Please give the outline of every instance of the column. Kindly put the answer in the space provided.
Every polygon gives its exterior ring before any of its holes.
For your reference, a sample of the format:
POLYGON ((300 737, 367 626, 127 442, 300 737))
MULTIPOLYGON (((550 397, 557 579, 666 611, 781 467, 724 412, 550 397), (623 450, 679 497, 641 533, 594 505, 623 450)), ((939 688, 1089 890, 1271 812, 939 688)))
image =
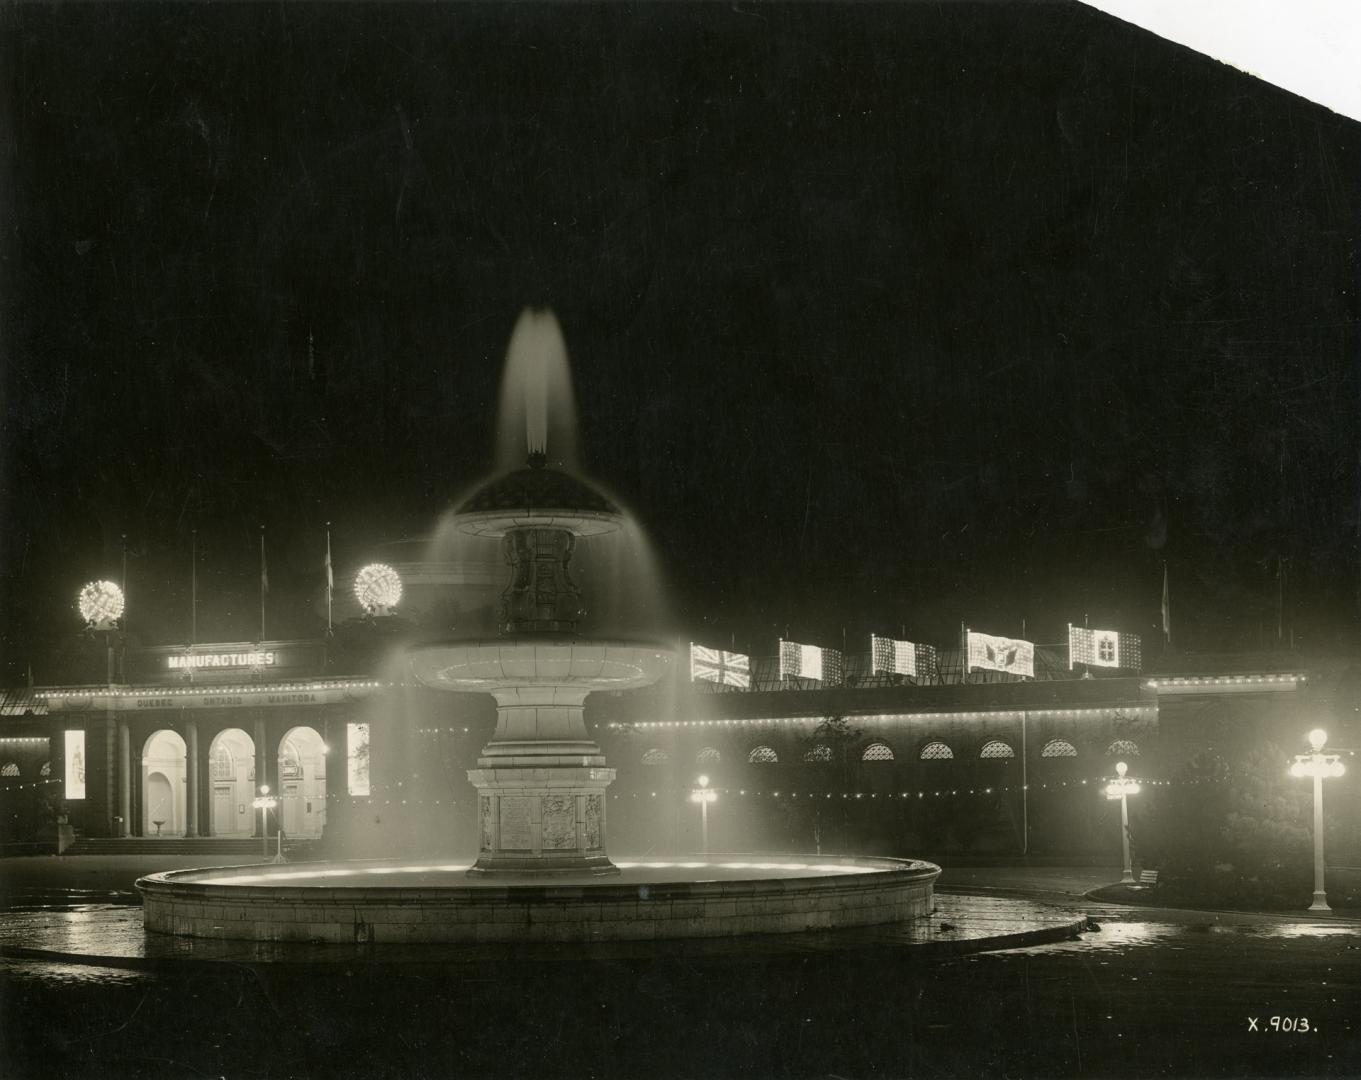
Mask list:
POLYGON ((199 765, 197 720, 193 719, 185 719, 186 761, 186 800, 185 837, 195 837, 199 835, 199 765))
POLYGON ((89 749, 90 773, 98 775, 101 786, 99 793, 100 810, 97 821, 86 824, 92 835, 108 837, 117 835, 115 819, 118 805, 118 779, 116 775, 116 717, 114 709, 106 709, 103 723, 99 725, 97 740, 98 745, 89 749), (97 759, 98 769, 93 767, 97 759))
MULTIPOLYGON (((255 788, 252 795, 258 794, 261 785, 270 785, 271 794, 278 795, 271 778, 273 770, 269 768, 270 755, 266 735, 266 723, 263 715, 257 715, 254 725, 253 735, 255 751, 255 788)), ((255 836, 268 835, 268 814, 264 815, 264 824, 262 824, 262 815, 257 811, 254 815, 255 836), (263 828, 264 832, 259 831, 263 828)))
POLYGON ((133 781, 130 747, 130 733, 127 719, 120 718, 117 724, 119 813, 120 818, 118 836, 131 836, 132 814, 132 804, 131 793, 133 781))

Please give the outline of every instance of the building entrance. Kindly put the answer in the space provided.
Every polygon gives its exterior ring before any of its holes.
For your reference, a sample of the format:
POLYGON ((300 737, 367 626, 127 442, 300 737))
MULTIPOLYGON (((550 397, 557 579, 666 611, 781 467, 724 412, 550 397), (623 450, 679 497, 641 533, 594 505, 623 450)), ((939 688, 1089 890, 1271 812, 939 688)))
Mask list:
POLYGON ((232 728, 220 732, 214 739, 209 753, 210 772, 213 791, 211 834, 215 836, 248 836, 252 834, 255 818, 252 812, 255 749, 253 740, 242 729, 232 728))
POLYGON ((291 729, 281 740, 279 754, 279 771, 281 796, 280 817, 286 836, 296 838, 321 837, 326 817, 326 746, 318 732, 310 727, 302 726, 291 729))
POLYGON ((142 758, 142 779, 143 807, 142 836, 180 836, 184 834, 186 817, 186 745, 180 734, 164 728, 152 734, 145 743, 142 758))

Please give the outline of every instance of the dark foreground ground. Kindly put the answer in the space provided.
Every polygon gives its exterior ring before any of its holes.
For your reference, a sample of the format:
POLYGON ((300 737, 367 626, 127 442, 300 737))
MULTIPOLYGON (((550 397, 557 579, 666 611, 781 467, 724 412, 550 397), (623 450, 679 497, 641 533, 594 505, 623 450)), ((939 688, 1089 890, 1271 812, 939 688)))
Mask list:
POLYGON ((994 876, 975 869, 955 883, 960 888, 1026 890, 1092 912, 1103 928, 1074 942, 925 963, 899 953, 620 962, 471 965, 443 968, 301 970, 255 965, 143 972, 21 961, 0 964, 0 1075, 7 1077, 651 1077, 1361 1076, 1361 925, 1351 922, 1121 908, 1081 901, 1080 890, 1102 872, 1050 870, 1029 876, 1013 867, 994 876))

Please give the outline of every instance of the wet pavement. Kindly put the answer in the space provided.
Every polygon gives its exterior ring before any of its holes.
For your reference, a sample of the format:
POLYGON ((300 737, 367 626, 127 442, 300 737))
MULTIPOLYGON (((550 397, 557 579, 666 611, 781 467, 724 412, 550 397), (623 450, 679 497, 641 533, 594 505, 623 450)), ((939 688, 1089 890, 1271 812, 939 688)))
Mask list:
MULTIPOLYGON (((0 959, 0 1076, 159 1077, 638 1077, 1361 1076, 1361 923, 1346 920, 1126 907, 1083 900, 1077 891, 1087 871, 1026 877, 1009 871, 989 884, 979 878, 951 886, 1036 893, 1064 917, 1093 916, 1101 929, 1064 941, 972 955, 915 953, 882 940, 856 948, 598 956, 465 956, 455 963, 376 964, 358 956, 331 963, 261 963, 258 958, 225 956, 212 963, 157 963, 149 970, 15 958, 0 959)), ((13 912, 0 917, 0 940, 12 947, 86 938, 135 950, 137 909, 79 902, 74 910, 13 912)), ((943 907, 969 898, 942 894, 943 907)))
POLYGON ((1003 945, 1066 940, 1085 928, 1086 918, 1074 912, 1028 901, 960 896, 940 896, 933 916, 894 925, 792 935, 753 935, 739 938, 532 944, 387 944, 357 945, 253 942, 184 938, 143 932, 141 907, 93 905, 74 910, 13 913, 0 922, 0 957, 151 968, 184 962, 278 964, 326 966, 364 965, 460 965, 507 961, 568 962, 631 959, 725 958, 794 955, 822 952, 906 950, 914 954, 950 955, 1003 945))

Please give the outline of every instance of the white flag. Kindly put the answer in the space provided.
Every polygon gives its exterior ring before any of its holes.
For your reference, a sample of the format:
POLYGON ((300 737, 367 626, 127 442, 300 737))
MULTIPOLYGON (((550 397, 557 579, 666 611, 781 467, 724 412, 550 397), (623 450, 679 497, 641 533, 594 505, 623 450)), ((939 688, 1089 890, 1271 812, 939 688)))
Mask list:
POLYGON ((970 672, 975 669, 995 670, 1030 677, 1034 676, 1034 644, 1028 641, 994 636, 967 631, 967 668, 970 672))

